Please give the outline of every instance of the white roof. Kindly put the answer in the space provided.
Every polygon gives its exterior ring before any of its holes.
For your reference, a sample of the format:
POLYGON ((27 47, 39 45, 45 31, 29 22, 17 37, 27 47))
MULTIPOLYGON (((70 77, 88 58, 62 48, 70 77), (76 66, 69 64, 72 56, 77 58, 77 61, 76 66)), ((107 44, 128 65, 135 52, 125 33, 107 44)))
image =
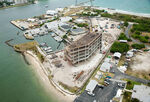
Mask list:
POLYGON ((121 57, 121 53, 117 52, 115 52, 113 56, 116 57, 120 58, 121 57))
POLYGON ((61 22, 69 22, 67 21, 72 20, 72 17, 66 16, 67 17, 62 17, 60 18, 61 22))
POLYGON ((29 18, 26 20, 31 21, 35 21, 35 19, 33 18, 29 18))
POLYGON ((86 90, 92 93, 98 83, 98 82, 94 80, 90 80, 90 81, 86 87, 86 90))
POLYGON ((54 15, 57 14, 57 11, 53 10, 48 10, 47 9, 46 14, 50 15, 54 15))
POLYGON ((63 8, 56 8, 56 11, 59 12, 60 11, 61 12, 65 9, 63 8))
POLYGON ((127 43, 127 40, 119 40, 120 42, 127 43))
POLYGON ((132 55, 133 57, 134 52, 128 51, 127 53, 128 55, 132 55))
POLYGON ((105 72, 109 72, 110 68, 111 68, 111 64, 107 62, 105 62, 101 65, 100 70, 105 72))
POLYGON ((115 97, 118 98, 121 96, 122 92, 121 88, 120 90, 119 88, 115 97))
POLYGON ((121 66, 120 65, 119 70, 124 73, 127 69, 126 66, 121 66))
POLYGON ((76 19, 75 22, 80 23, 86 22, 82 19, 76 19))
POLYGON ((106 62, 110 62, 111 59, 109 58, 105 58, 104 62, 105 61, 106 62))
POLYGON ((136 98, 143 102, 150 102, 150 87, 143 85, 134 85, 133 91, 134 90, 132 94, 132 98, 136 98))

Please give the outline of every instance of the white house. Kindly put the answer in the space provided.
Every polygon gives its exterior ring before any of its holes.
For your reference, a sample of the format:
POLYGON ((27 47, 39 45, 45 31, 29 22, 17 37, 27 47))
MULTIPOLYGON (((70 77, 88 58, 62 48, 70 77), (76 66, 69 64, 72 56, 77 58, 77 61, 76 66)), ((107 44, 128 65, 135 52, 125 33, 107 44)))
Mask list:
POLYGON ((101 65, 100 69, 101 71, 108 72, 111 70, 109 69, 113 66, 109 63, 107 62, 105 62, 101 65))
POLYGON ((90 80, 90 81, 86 87, 86 91, 88 91, 88 94, 92 95, 95 88, 98 83, 96 80, 90 80))

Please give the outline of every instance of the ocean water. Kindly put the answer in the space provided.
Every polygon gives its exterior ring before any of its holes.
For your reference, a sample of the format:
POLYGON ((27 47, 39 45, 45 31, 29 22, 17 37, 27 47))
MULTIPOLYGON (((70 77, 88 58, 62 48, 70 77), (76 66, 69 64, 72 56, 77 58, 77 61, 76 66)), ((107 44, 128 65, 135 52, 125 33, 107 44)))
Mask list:
MULTIPOLYGON (((15 52, 12 48, 8 46, 4 43, 5 41, 13 38, 14 39, 13 44, 24 42, 28 42, 27 41, 20 33, 19 37, 16 33, 19 31, 21 32, 20 30, 11 24, 10 23, 11 20, 20 19, 36 16, 42 14, 43 14, 49 9, 54 9, 58 7, 63 7, 75 4, 75 0, 39 0, 38 4, 29 5, 25 6, 12 8, 1 10, 0 11, 0 102, 55 102, 59 101, 57 99, 52 93, 50 94, 45 91, 42 85, 42 83, 40 83, 38 78, 31 67, 26 64, 20 54, 15 52), (45 5, 48 5, 48 8, 45 8, 45 5)), ((109 8, 113 8, 126 11, 140 13, 149 13, 150 15, 150 0, 99 0, 95 0, 93 3, 94 5, 109 8)), ((49 41, 49 45, 52 46, 53 50, 56 50, 56 46, 58 46, 58 43, 49 36, 48 37, 38 38, 37 39, 41 41, 49 41)), ((84 1, 88 1, 86 0, 81 0, 78 2, 84 1)), ((60 49, 64 46, 62 45, 61 45, 60 49)))
POLYGON ((143 13, 150 14, 150 0, 96 0, 92 3, 96 6, 99 6, 107 8, 113 8, 119 10, 127 11, 130 12, 139 13, 143 13))

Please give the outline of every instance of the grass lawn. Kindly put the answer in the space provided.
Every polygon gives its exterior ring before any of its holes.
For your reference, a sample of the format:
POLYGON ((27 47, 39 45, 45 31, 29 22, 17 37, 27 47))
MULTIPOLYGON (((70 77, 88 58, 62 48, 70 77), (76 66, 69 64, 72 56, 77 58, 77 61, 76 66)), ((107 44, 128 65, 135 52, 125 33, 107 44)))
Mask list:
POLYGON ((65 89, 73 93, 76 93, 79 89, 79 88, 75 86, 76 87, 71 87, 61 82, 59 82, 59 86, 60 85, 65 89))
POLYGON ((132 93, 130 92, 125 91, 124 94, 122 102, 131 102, 131 97, 132 93))
POLYGON ((141 83, 131 80, 127 79, 124 80, 128 82, 127 83, 126 89, 131 90, 133 89, 134 85, 141 85, 141 83))
POLYGON ((122 55, 119 61, 118 66, 119 67, 123 65, 125 61, 125 59, 126 59, 124 55, 122 55))
POLYGON ((15 51, 20 52, 24 52, 28 50, 30 50, 34 52, 42 63, 44 60, 44 56, 42 55, 41 54, 38 50, 36 46, 37 45, 39 44, 35 41, 31 41, 31 42, 24 43, 16 45, 14 45, 14 47, 15 51))
POLYGON ((17 51, 21 51, 19 52, 29 50, 31 49, 34 49, 35 46, 39 44, 35 41, 33 41, 29 42, 20 44, 14 45, 14 49, 17 51))

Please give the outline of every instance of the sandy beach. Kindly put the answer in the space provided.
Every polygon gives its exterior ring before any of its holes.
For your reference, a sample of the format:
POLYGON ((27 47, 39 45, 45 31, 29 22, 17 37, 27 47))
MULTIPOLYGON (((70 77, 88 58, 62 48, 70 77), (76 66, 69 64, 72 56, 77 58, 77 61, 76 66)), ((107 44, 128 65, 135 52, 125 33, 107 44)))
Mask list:
POLYGON ((48 78, 49 77, 45 74, 47 74, 43 69, 41 65, 42 65, 40 61, 38 59, 31 51, 28 51, 24 53, 24 54, 26 58, 30 63, 32 67, 37 75, 37 76, 41 82, 41 84, 49 94, 54 94, 52 95, 56 97, 58 101, 63 102, 73 102, 73 101, 76 97, 77 96, 69 95, 64 95, 53 86, 48 78))
POLYGON ((126 11, 115 9, 105 8, 97 6, 93 8, 97 8, 101 10, 105 10, 109 13, 111 14, 115 13, 119 13, 124 14, 133 15, 137 16, 146 17, 150 18, 150 14, 141 13, 137 13, 126 11))

